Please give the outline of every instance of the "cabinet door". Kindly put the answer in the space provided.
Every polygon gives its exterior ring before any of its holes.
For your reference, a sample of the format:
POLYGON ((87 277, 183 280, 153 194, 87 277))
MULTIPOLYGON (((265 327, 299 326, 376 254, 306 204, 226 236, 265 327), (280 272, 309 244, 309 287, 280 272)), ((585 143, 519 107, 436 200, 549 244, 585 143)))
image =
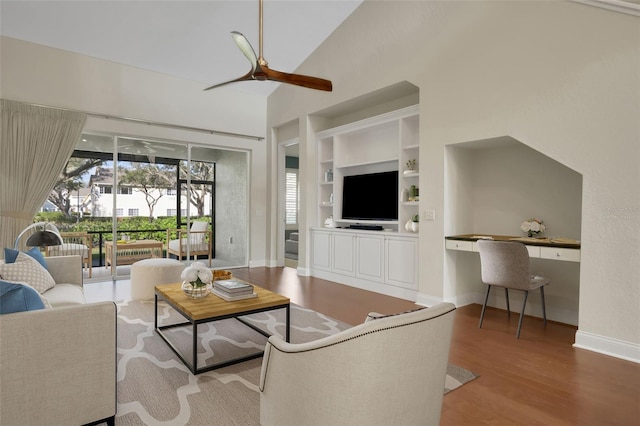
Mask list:
POLYGON ((418 260, 418 253, 417 238, 386 237, 385 242, 386 266, 386 274, 385 279, 387 284, 393 285, 410 289, 417 290, 418 286, 417 280, 418 260))
POLYGON ((354 272, 355 234, 349 233, 334 233, 332 237, 332 271, 338 273, 345 275, 354 275, 354 272))
POLYGON ((331 233, 319 231, 311 231, 311 260, 312 268, 317 269, 330 270, 331 266, 330 262, 331 244, 330 245, 331 237, 331 233))
POLYGON ((356 251, 357 255, 356 264, 356 276, 373 281, 383 282, 384 278, 384 237, 373 235, 358 235, 356 239, 356 251))

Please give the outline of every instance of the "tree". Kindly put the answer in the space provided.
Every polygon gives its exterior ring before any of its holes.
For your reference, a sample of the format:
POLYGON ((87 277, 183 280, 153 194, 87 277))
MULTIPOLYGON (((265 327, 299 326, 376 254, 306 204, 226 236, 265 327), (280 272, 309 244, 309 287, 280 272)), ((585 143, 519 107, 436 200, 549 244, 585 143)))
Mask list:
POLYGON ((97 159, 88 159, 72 157, 66 164, 55 185, 52 191, 48 196, 48 200, 55 205, 63 213, 65 217, 70 217, 70 211, 71 205, 70 198, 73 193, 84 187, 84 183, 81 178, 92 169, 102 164, 103 160, 97 159))
MULTIPOLYGON (((199 217, 204 216, 206 196, 211 193, 211 185, 207 184, 202 184, 193 183, 189 186, 190 202, 196 207, 199 217)), ((191 181, 213 181, 215 176, 215 165, 216 164, 198 161, 192 161, 191 165, 191 181)), ((186 162, 180 162, 180 173, 181 177, 185 177, 187 174, 186 162)))
POLYGON ((146 202, 149 208, 149 221, 152 221, 154 216, 154 209, 158 202, 166 192, 166 189, 175 188, 175 176, 172 167, 154 164, 145 164, 133 163, 131 168, 119 167, 119 187, 132 187, 144 193, 146 202))

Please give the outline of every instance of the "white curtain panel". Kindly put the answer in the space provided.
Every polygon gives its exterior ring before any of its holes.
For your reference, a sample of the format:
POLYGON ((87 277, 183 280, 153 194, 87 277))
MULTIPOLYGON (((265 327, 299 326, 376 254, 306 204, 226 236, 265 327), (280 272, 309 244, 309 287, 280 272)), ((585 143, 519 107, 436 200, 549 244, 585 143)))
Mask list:
POLYGON ((85 124, 86 114, 79 112, 68 111, 31 105, 19 102, 1 99, 0 104, 1 119, 0 138, 0 231, 0 258, 4 257, 3 247, 13 247, 14 241, 21 230, 32 223, 33 217, 44 203, 77 144, 85 124))

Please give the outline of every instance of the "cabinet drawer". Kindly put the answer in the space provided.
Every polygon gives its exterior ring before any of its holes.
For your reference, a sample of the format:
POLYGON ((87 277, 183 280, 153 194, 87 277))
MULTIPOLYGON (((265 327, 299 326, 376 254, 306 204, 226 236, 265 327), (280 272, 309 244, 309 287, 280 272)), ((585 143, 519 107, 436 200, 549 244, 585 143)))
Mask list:
POLYGON ((446 240, 446 241, 445 245, 446 249, 456 250, 467 251, 473 251, 473 242, 471 241, 453 240, 446 240))
POLYGON ((579 262, 580 260, 580 250, 576 249, 561 248, 545 247, 540 247, 540 257, 544 259, 548 259, 568 261, 579 262))
POLYGON ((537 246, 530 246, 528 245, 524 247, 526 247, 530 257, 537 258, 541 257, 540 255, 540 251, 541 247, 537 246))

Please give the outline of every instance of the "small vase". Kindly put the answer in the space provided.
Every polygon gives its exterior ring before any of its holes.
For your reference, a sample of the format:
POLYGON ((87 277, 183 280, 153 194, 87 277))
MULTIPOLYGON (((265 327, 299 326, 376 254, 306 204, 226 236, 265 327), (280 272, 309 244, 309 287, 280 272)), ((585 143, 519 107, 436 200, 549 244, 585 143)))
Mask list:
POLYGON ((411 231, 414 232, 414 233, 419 231, 419 222, 412 222, 411 225, 411 231))
POLYGON ((209 295, 210 291, 210 284, 198 287, 194 286, 191 282, 183 281, 182 284, 182 289, 185 294, 189 297, 195 299, 200 299, 205 297, 209 295))

